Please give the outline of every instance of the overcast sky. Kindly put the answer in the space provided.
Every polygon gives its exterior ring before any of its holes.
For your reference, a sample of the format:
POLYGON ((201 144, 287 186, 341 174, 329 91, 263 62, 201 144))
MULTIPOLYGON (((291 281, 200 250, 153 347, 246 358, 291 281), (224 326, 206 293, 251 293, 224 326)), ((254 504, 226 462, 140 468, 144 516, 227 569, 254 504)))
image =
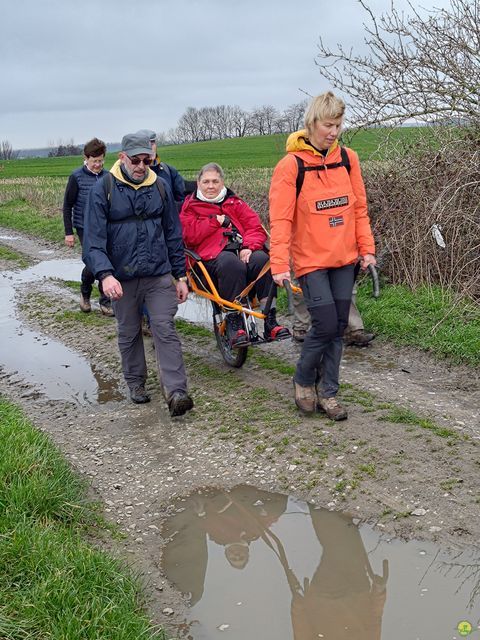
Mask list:
MULTIPOLYGON (((72 139, 78 145, 95 136, 109 142, 119 141, 124 134, 143 127, 165 132, 175 126, 187 106, 238 105, 246 110, 269 103, 281 110, 305 97, 300 88, 313 96, 329 88, 314 63, 319 35, 331 45, 340 42, 355 49, 361 48, 364 35, 362 23, 368 18, 357 0, 13 0, 2 0, 2 30, 0 42, 0 76, 2 83, 0 103, 0 140, 9 140, 15 149, 45 146, 72 139)), ((389 10, 390 0, 372 0, 368 5, 379 13, 389 10)), ((422 0, 423 7, 447 6, 447 0, 422 0)))

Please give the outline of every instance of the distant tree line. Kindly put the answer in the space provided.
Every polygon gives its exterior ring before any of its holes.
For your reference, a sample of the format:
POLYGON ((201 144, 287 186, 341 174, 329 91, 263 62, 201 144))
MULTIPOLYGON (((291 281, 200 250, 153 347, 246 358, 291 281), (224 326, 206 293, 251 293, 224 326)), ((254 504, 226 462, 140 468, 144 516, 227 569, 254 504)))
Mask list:
POLYGON ((302 128, 304 114, 309 101, 306 99, 298 103, 292 104, 281 112, 272 105, 264 105, 248 111, 237 106, 222 105, 211 107, 188 107, 179 120, 177 127, 165 132, 159 132, 157 139, 159 144, 175 144, 190 143, 218 139, 241 137, 255 135, 267 135, 275 133, 291 132, 302 128))
POLYGON ((48 145, 52 147, 48 154, 48 157, 58 157, 71 156, 82 155, 83 151, 82 147, 74 144, 73 139, 68 142, 59 141, 55 146, 53 142, 48 145))

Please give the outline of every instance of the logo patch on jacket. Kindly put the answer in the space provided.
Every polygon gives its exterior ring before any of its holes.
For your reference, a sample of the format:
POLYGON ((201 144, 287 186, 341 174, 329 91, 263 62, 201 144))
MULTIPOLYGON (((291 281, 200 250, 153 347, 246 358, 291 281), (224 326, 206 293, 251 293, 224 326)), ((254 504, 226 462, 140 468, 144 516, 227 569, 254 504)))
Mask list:
POLYGON ((332 198, 324 200, 320 200, 315 202, 316 210, 319 211, 323 211, 327 209, 331 209, 345 206, 349 204, 349 198, 346 194, 345 196, 341 196, 336 198, 332 198))
POLYGON ((329 226, 331 227, 335 227, 340 226, 344 224, 344 220, 343 216, 332 216, 334 217, 329 217, 329 226))

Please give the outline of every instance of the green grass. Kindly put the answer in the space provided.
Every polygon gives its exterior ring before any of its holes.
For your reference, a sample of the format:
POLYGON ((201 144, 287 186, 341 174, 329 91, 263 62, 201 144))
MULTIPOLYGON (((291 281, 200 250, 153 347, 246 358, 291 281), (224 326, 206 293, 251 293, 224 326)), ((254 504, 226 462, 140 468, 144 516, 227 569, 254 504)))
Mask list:
POLYGON ((139 583, 133 574, 116 560, 86 542, 96 534, 106 536, 109 531, 99 516, 96 505, 87 499, 87 486, 71 470, 67 463, 45 434, 33 428, 16 407, 0 398, 0 637, 12 640, 53 640, 102 639, 123 640, 164 637, 155 633, 144 612, 139 583))
POLYGON ((382 416, 379 420, 395 423, 418 426, 434 433, 434 434, 443 438, 450 438, 454 440, 459 438, 458 433, 451 429, 439 426, 430 419, 419 416, 410 410, 402 407, 391 405, 387 413, 382 416))
POLYGON ((178 333, 185 336, 204 337, 214 339, 213 332, 208 329, 207 328, 179 318, 175 318, 175 323, 176 329, 178 333))
POLYGON ((112 322, 112 318, 105 316, 100 312, 93 311, 88 313, 86 313, 79 311, 64 310, 55 314, 54 319, 57 322, 74 325, 79 323, 87 327, 90 326, 104 326, 107 324, 112 322))
POLYGON ((262 351, 252 349, 252 352, 250 356, 251 360, 263 369, 269 371, 275 371, 281 374, 292 376, 295 372, 295 366, 287 363, 283 360, 274 356, 272 356, 262 351))
POLYGON ((45 212, 43 212, 29 202, 23 199, 14 199, 7 202, 0 203, 0 226, 11 228, 46 240, 55 242, 61 244, 64 239, 64 235, 63 220, 59 212, 55 215, 45 212))
POLYGON ((445 357, 455 363, 460 363, 476 366, 480 365, 480 307, 465 301, 458 301, 452 293, 439 287, 422 287, 413 292, 405 286, 389 286, 382 289, 381 296, 376 300, 371 297, 370 286, 360 286, 358 297, 359 306, 365 326, 369 329, 399 345, 408 345, 427 350, 438 356, 445 357))
MULTIPOLYGON (((176 167, 182 173, 190 177, 199 170, 202 165, 212 161, 219 163, 224 169, 253 168, 273 168, 284 154, 287 134, 274 134, 267 136, 255 136, 160 147, 159 152, 161 159, 176 167)), ((83 162, 81 155, 57 158, 28 158, 20 160, 3 161, 0 173, 0 178, 27 177, 66 177, 83 162)), ((423 127, 405 127, 392 131, 381 128, 349 132, 344 135, 344 143, 356 150, 362 161, 377 157, 385 146, 386 135, 389 134, 389 144, 400 141, 411 142, 424 133, 423 127)), ((118 158, 118 153, 109 153, 106 157, 105 167, 109 169, 118 158)))
POLYGON ((26 267, 29 263, 25 256, 7 247, 0 245, 0 260, 15 263, 14 267, 15 266, 22 268, 26 267))

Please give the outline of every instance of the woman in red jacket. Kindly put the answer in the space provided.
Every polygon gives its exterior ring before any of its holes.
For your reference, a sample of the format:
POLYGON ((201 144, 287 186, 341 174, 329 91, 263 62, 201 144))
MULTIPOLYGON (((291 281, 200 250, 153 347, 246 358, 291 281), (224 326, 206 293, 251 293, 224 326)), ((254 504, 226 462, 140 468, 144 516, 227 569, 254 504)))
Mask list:
MULTIPOLYGON (((224 185, 224 174, 222 169, 217 163, 209 163, 200 170, 197 180, 197 190, 185 199, 180 215, 185 246, 199 254, 223 299, 233 301, 246 286, 248 282, 255 280, 269 258, 264 249, 267 235, 256 212, 224 185)), ((248 340, 241 313, 232 312, 227 315, 227 328, 232 346, 244 346, 248 340)), ((264 323, 264 336, 268 341, 288 336, 290 331, 276 322, 275 299, 264 323)), ((264 309, 272 282, 271 272, 269 271, 255 283, 255 291, 260 303, 260 308, 264 309)))
POLYGON ((334 420, 347 419, 347 412, 335 399, 339 386, 339 370, 342 353, 342 337, 347 325, 354 279, 355 264, 359 261, 362 269, 377 264, 374 255, 375 248, 368 215, 366 195, 357 154, 353 150, 340 147, 337 140, 343 123, 345 104, 330 91, 315 97, 305 115, 305 129, 291 134, 287 141, 287 154, 275 167, 270 188, 271 266, 274 281, 279 284, 290 277, 290 260, 298 278, 311 319, 311 328, 305 339, 294 377, 295 402, 303 412, 312 413, 318 408, 334 420))

